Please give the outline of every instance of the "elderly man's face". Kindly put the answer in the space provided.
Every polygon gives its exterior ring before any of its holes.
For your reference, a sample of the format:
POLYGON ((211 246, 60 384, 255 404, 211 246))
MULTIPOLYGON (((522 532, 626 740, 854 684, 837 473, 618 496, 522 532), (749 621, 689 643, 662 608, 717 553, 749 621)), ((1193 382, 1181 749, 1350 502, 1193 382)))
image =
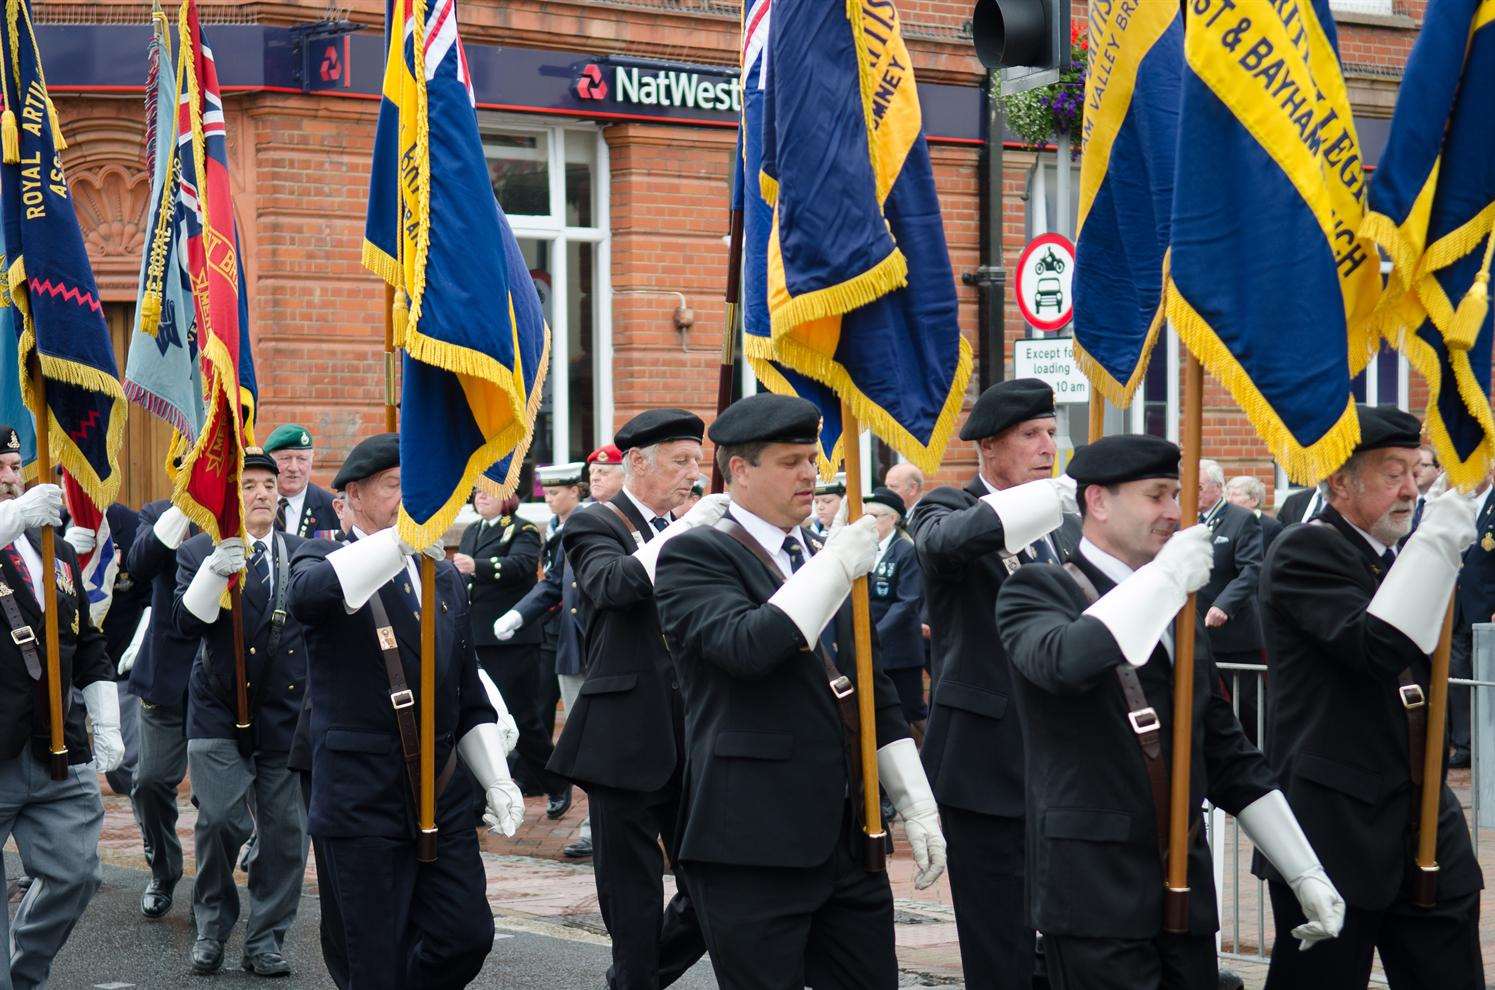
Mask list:
POLYGON ((7 501, 18 497, 24 490, 21 455, 16 453, 0 454, 0 501, 7 501))

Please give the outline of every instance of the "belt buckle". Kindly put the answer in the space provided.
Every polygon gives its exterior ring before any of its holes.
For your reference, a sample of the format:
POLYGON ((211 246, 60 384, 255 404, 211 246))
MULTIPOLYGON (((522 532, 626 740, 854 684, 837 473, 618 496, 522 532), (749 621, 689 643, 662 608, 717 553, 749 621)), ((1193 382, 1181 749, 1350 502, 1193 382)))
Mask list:
POLYGON ((413 707, 414 702, 412 690, 407 689, 390 693, 391 704, 395 710, 401 710, 413 707))
POLYGON ((1399 693, 1403 707, 1409 711, 1424 706, 1426 702, 1425 696, 1420 685, 1414 683, 1399 686, 1399 693))
POLYGON ((1127 716, 1135 733, 1141 735, 1157 730, 1160 725, 1160 721, 1154 708, 1150 706, 1129 712, 1127 716))
POLYGON ((833 694, 837 700, 842 700, 850 696, 854 693, 855 687, 847 676, 843 675, 829 682, 829 686, 833 694))
POLYGON ((11 631, 10 635, 13 642, 17 647, 33 644, 37 641, 32 626, 25 625, 11 631))
POLYGON ((288 613, 283 609, 277 609, 271 612, 271 622, 278 626, 283 626, 286 621, 288 613))

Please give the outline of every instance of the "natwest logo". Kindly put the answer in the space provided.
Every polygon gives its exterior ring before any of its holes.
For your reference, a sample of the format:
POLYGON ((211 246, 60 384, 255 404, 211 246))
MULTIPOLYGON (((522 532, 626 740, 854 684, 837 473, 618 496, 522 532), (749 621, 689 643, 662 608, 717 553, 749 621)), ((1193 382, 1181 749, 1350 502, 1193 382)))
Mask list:
POLYGON ((584 66, 575 82, 574 86, 577 97, 584 100, 605 100, 608 94, 608 87, 600 67, 594 63, 590 63, 584 66))
POLYGON ((618 65, 615 69, 615 99, 620 102, 650 106, 679 107, 706 110, 741 112, 740 82, 736 72, 726 71, 720 74, 691 70, 660 69, 656 70, 618 65))

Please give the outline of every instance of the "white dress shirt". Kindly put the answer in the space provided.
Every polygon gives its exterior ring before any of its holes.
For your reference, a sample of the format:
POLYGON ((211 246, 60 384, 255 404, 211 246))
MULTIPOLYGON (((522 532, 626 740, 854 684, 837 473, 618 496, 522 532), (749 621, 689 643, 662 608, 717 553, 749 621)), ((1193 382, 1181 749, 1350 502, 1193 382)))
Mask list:
POLYGON ((729 510, 732 516, 763 548, 774 560, 787 578, 793 571, 790 556, 783 548, 785 537, 791 537, 800 544, 804 559, 809 560, 810 550, 804 541, 801 529, 797 526, 787 531, 780 527, 761 518, 743 507, 734 500, 730 502, 729 510))
POLYGON ((28 584, 36 601, 39 610, 44 611, 45 605, 40 583, 44 572, 40 556, 27 538, 23 535, 15 540, 13 544, 26 566, 29 577, 28 584))
POLYGON ((657 518, 663 518, 666 523, 671 521, 668 513, 660 514, 643 502, 625 487, 621 491, 635 507, 646 521, 648 525, 648 530, 642 534, 644 541, 648 541, 658 531, 652 521, 657 518))
MULTIPOLYGON (((1079 546, 1080 553, 1084 555, 1087 561, 1118 585, 1122 583, 1135 572, 1129 565, 1102 549, 1086 537, 1082 537, 1079 546)), ((1165 628, 1161 641, 1171 662, 1174 656, 1173 645, 1173 627, 1171 623, 1165 628)))
POLYGON ((310 483, 294 496, 281 496, 287 499, 286 520, 286 531, 298 536, 305 502, 310 483))

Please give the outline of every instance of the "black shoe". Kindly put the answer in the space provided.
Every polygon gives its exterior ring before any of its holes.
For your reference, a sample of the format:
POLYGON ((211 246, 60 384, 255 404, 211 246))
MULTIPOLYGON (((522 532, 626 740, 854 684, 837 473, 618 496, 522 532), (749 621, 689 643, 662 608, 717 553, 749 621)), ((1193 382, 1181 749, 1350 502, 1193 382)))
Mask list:
POLYGON ((281 977, 290 976, 291 968, 286 960, 280 953, 271 951, 256 954, 252 956, 246 955, 241 962, 241 968, 245 971, 261 977, 281 977))
POLYGON ((556 820, 562 818, 572 806, 572 788, 567 786, 564 790, 549 796, 546 811, 547 819, 556 820))
POLYGON ((173 895, 175 882, 167 883, 152 879, 146 887, 141 900, 141 912, 145 917, 154 919, 164 916, 170 909, 173 903, 173 895))
POLYGON ((1218 977, 1217 986, 1218 990, 1243 990, 1244 986, 1244 982, 1242 978, 1234 972, 1224 968, 1220 968, 1218 972, 1218 977))
POLYGON ((221 967, 223 959, 223 942, 214 939, 200 938, 195 942, 190 955, 192 972, 202 975, 207 975, 217 972, 221 967))
POLYGON ((566 858, 573 859, 590 858, 593 853, 592 843, 590 839, 584 838, 564 847, 563 854, 566 858))
POLYGON ((1452 747, 1448 762, 1448 768, 1469 768, 1471 764, 1471 754, 1469 748, 1459 747, 1452 747))

